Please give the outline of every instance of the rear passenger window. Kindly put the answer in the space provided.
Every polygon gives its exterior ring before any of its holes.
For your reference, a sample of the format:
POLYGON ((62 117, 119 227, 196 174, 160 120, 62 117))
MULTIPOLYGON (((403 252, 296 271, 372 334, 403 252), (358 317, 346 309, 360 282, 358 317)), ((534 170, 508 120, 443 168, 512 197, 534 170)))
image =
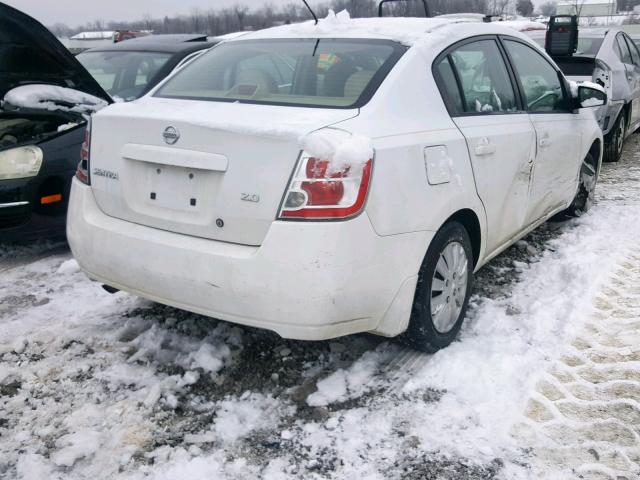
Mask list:
POLYGON ((505 40, 504 44, 510 56, 518 78, 522 86, 528 112, 539 113, 566 113, 569 109, 568 101, 565 96, 561 81, 557 71, 544 57, 532 48, 519 42, 505 40))
POLYGON ((453 115, 458 115, 464 112, 463 100, 459 89, 453 68, 450 61, 449 56, 446 56, 437 66, 437 71, 440 78, 439 81, 443 91, 441 92, 453 115))
MULTIPOLYGON (((496 42, 492 40, 481 40, 476 42, 463 45, 449 54, 447 58, 457 73, 462 89, 460 93, 461 108, 464 113, 473 113, 484 114, 514 112, 518 110, 515 93, 504 60, 496 42)), ((448 84, 447 91, 454 88, 448 84)))

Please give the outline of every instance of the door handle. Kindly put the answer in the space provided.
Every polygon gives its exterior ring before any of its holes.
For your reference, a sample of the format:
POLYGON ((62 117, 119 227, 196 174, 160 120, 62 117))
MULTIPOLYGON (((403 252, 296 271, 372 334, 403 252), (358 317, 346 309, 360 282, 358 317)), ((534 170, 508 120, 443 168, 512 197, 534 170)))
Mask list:
POLYGON ((494 154, 496 151, 496 146, 488 141, 488 139, 483 139, 474 149, 476 156, 486 156, 494 154))

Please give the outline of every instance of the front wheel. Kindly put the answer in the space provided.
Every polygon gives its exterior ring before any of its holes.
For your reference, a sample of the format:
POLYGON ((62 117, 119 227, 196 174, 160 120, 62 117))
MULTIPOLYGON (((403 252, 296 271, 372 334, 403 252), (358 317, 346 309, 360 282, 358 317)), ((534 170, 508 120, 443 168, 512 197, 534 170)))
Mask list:
POLYGON ((597 163, 593 155, 589 153, 583 161, 581 167, 578 191, 572 203, 568 209, 563 212, 566 215, 572 217, 579 217, 589 210, 593 202, 595 195, 595 191, 597 180, 597 163))
POLYGON ((435 236, 429 248, 419 272, 417 285, 409 327, 405 335, 407 342, 413 347, 419 350, 432 353, 449 345, 456 337, 462 325, 467 308, 473 281, 473 256, 470 239, 466 230, 459 222, 449 222, 435 236))

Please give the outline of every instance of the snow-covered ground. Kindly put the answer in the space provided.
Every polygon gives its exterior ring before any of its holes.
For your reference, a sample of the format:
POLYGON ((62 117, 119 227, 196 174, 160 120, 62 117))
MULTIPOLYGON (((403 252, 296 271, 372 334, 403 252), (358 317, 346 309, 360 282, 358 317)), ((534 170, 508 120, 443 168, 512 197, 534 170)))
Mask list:
POLYGON ((87 280, 63 245, 51 242, 19 247, 0 246, 0 478, 187 479, 305 478, 441 479, 640 478, 640 155, 640 138, 634 135, 620 164, 604 166, 596 206, 582 219, 547 224, 494 261, 479 273, 472 309, 458 342, 434 355, 421 355, 389 341, 364 335, 317 343, 286 341, 270 333, 231 325, 155 304, 121 293, 111 295, 87 280))

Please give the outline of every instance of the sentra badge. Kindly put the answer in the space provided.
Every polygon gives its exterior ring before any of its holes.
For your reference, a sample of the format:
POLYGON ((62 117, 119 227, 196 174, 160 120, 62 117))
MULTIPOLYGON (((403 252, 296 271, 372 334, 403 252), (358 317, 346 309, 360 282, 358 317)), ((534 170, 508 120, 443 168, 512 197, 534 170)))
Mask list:
POLYGON ((104 177, 111 180, 119 180, 119 176, 117 172, 115 172, 99 168, 94 168, 92 172, 94 176, 97 176, 104 177))

